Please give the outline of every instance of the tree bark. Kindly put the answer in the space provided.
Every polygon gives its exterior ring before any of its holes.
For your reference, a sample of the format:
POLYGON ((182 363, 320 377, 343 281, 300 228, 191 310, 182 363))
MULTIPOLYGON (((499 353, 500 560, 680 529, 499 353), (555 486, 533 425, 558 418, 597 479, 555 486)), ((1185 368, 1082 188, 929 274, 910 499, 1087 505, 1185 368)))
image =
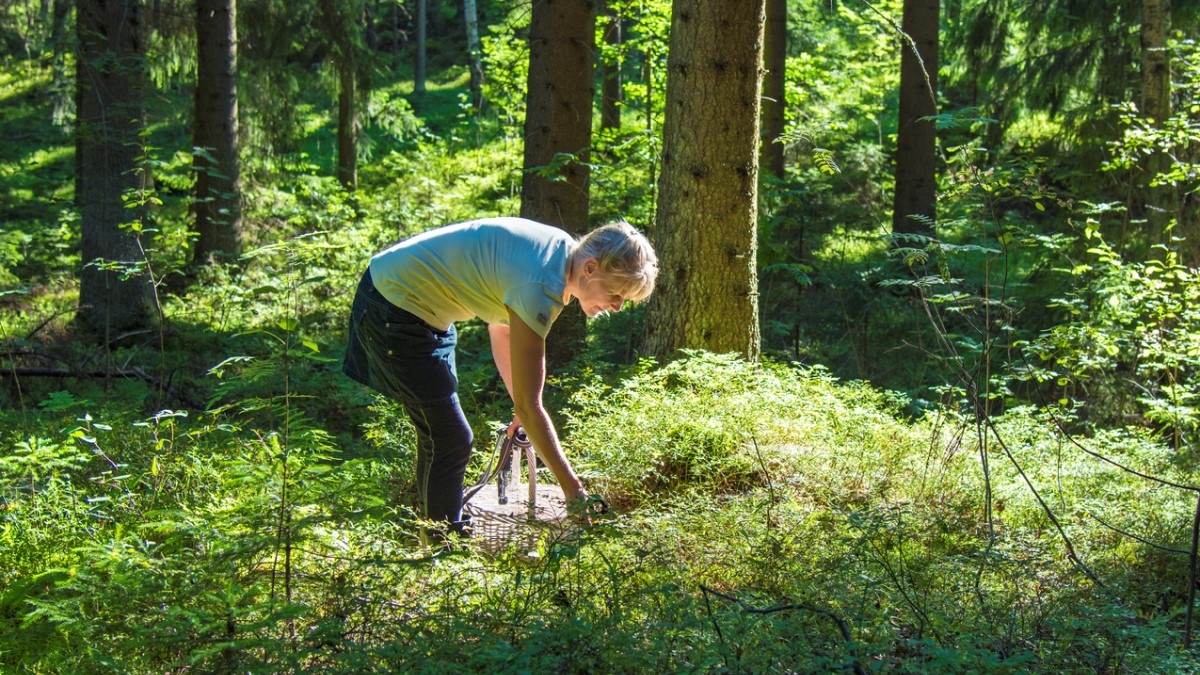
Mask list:
POLYGON ((1170 95, 1171 91, 1169 55, 1167 51, 1167 40, 1170 29, 1170 0, 1142 0, 1142 23, 1140 32, 1142 53, 1141 61, 1142 93, 1142 114, 1159 126, 1171 115, 1170 95))
POLYGON ((766 0, 766 20, 764 36, 764 62, 761 164, 764 170, 778 178, 783 178, 785 167, 785 148, 781 141, 785 128, 786 93, 785 82, 787 47, 787 0, 766 0))
POLYGON ((337 144, 337 175, 340 185, 347 191, 355 191, 357 186, 357 144, 358 122, 356 105, 357 65, 361 42, 357 33, 363 9, 358 3, 346 3, 333 0, 320 0, 321 19, 328 34, 332 36, 332 57, 339 76, 337 144))
MULTIPOLYGON (((1141 114, 1156 128, 1161 128, 1171 115, 1171 85, 1170 64, 1167 41, 1170 30, 1170 0, 1142 0, 1141 45, 1141 70, 1142 92, 1141 114)), ((1182 226, 1187 217, 1178 210, 1179 201, 1175 189, 1170 186, 1153 187, 1149 184, 1169 167, 1169 157, 1161 148, 1155 148, 1145 158, 1142 177, 1138 182, 1138 203, 1134 205, 1135 212, 1144 213, 1147 220, 1149 240, 1160 243, 1167 239, 1166 230, 1174 216, 1182 226)), ((1185 246, 1185 262, 1196 257, 1196 251, 1200 250, 1200 243, 1188 236, 1185 246)))
POLYGON ((600 127, 606 129, 619 129, 621 125, 621 114, 620 105, 622 97, 621 61, 616 52, 622 41, 622 26, 621 17, 610 8, 610 0, 603 0, 603 38, 608 50, 609 56, 600 61, 601 97, 601 114, 600 127))
POLYGON ((149 175, 141 158, 140 134, 143 128, 144 45, 142 40, 141 5, 137 0, 80 0, 76 1, 78 46, 77 62, 76 199, 82 218, 82 270, 80 276, 79 319, 85 327, 103 332, 106 344, 120 331, 147 326, 153 322, 151 278, 138 267, 145 261, 136 233, 122 224, 140 222, 145 210, 134 200, 127 205, 122 197, 148 188, 149 175))
POLYGON ((660 272, 646 322, 645 353, 670 359, 683 347, 737 353, 756 361, 760 353, 756 259, 756 212, 764 0, 677 0, 673 3, 666 91, 666 107, 657 224, 653 235, 660 260, 660 272))
POLYGON ((198 234, 193 261, 201 264, 217 256, 238 256, 241 251, 241 196, 238 139, 236 0, 196 0, 197 66, 193 137, 193 145, 197 150, 192 164, 196 175, 195 200, 195 229, 198 234))
MULTIPOLYGON (((484 75, 482 63, 482 50, 478 24, 476 0, 463 0, 465 25, 467 36, 467 42, 470 76, 470 85, 472 96, 472 103, 477 111, 482 111, 483 101, 483 89, 484 75)), ((535 2, 534 14, 537 14, 535 2)))
POLYGON ((416 60, 414 80, 414 93, 423 95, 426 91, 426 49, 427 27, 427 0, 417 0, 417 9, 416 30, 417 34, 416 51, 416 60))
MULTIPOLYGON (((523 217, 557 226, 577 236, 588 231, 589 179, 592 110, 595 92, 593 82, 596 18, 596 8, 593 0, 541 0, 533 5, 530 30, 530 62, 528 78, 521 213, 523 217)), ((576 305, 572 305, 558 320, 548 343, 548 361, 551 366, 561 366, 583 350, 586 336, 585 318, 576 305)))
POLYGON ((902 27, 905 37, 902 46, 895 181, 896 185, 893 204, 893 232, 933 236, 936 211, 936 126, 933 121, 921 119, 938 114, 936 101, 938 60, 939 0, 904 0, 902 27))
POLYGON ((338 120, 338 181, 345 190, 352 192, 357 189, 357 144, 358 122, 356 107, 356 70, 354 60, 350 58, 343 58, 338 65, 339 75, 338 120))

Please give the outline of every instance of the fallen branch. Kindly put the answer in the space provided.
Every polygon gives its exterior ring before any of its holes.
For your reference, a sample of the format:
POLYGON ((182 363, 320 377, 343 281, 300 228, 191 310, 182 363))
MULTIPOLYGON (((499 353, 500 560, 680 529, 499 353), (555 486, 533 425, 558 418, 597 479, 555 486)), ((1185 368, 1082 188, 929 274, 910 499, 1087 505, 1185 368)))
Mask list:
POLYGON ((141 367, 133 367, 129 369, 103 370, 82 370, 66 368, 44 367, 17 367, 4 370, 0 374, 16 379, 23 377, 56 377, 76 379, 107 379, 116 378, 139 379, 159 390, 169 394, 192 409, 203 410, 206 406, 175 386, 169 385, 161 379, 147 373, 141 367))

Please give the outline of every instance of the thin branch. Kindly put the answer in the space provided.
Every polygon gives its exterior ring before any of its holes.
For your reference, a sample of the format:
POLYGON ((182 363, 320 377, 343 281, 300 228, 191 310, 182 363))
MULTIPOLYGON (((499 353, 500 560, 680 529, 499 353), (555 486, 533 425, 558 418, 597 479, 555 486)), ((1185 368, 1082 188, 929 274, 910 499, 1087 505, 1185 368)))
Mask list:
MULTIPOLYGON (((711 609, 708 602, 708 596, 711 595, 736 604, 744 613, 762 615, 785 611, 803 610, 829 618, 837 627, 847 646, 853 646, 854 642, 849 626, 846 621, 832 611, 805 603, 792 603, 766 608, 755 608, 736 597, 716 591, 702 584, 699 588, 705 593, 705 602, 711 618, 711 609)), ((854 672, 860 675, 865 675, 868 671, 855 659, 853 663, 854 672)), ((719 627, 717 626, 718 637, 723 641, 719 627)))
POLYGON ((1088 515, 1106 528, 1124 536, 1156 549, 1171 553, 1189 555, 1189 550, 1178 549, 1154 543, 1142 537, 1116 527, 1106 522, 1094 513, 1088 512, 1088 515))
POLYGON ((1197 588, 1197 574, 1198 548, 1200 548, 1200 497, 1198 497, 1196 510, 1194 515, 1192 527, 1192 539, 1189 557, 1189 586, 1183 643, 1184 649, 1190 649, 1193 627, 1194 610, 1197 588))
POLYGON ((751 435, 751 439, 755 450, 756 456, 762 469, 767 482, 768 491, 769 497, 768 501, 766 525, 768 530, 774 526, 774 519, 773 510, 776 500, 776 496, 775 491, 769 470, 763 457, 755 436, 751 435))
POLYGON ((1105 586, 1086 565, 1078 555, 1069 537, 1051 508, 1044 500, 1002 438, 992 425, 988 423, 988 427, 1010 461, 1018 472, 1022 479, 1052 523, 1064 542, 1068 555, 1088 578, 1099 587, 1104 588, 1105 586))

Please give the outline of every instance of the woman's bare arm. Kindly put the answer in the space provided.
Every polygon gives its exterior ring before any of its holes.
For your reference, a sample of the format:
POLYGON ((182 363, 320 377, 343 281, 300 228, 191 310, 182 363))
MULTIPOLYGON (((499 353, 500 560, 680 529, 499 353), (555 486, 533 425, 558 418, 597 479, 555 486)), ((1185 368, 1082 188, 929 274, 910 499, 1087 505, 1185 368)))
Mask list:
MULTIPOLYGON (((510 379, 506 381, 513 399, 516 412, 535 450, 563 490, 569 504, 588 496, 562 450, 557 433, 541 399, 546 376, 545 357, 545 340, 510 309, 508 333, 510 379)), ((497 334, 505 331, 491 332, 494 356, 498 345, 497 334)), ((503 379, 502 357, 496 359, 503 379)))

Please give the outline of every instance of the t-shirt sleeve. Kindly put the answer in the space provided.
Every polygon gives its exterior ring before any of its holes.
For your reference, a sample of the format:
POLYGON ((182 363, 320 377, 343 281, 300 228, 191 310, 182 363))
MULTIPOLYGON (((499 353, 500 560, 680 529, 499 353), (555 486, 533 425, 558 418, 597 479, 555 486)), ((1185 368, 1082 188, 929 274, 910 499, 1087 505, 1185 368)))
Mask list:
POLYGON ((509 307, 537 333, 543 338, 546 338, 553 323, 563 307, 561 302, 548 294, 545 286, 537 283, 529 283, 511 289, 504 299, 505 305, 509 307))

